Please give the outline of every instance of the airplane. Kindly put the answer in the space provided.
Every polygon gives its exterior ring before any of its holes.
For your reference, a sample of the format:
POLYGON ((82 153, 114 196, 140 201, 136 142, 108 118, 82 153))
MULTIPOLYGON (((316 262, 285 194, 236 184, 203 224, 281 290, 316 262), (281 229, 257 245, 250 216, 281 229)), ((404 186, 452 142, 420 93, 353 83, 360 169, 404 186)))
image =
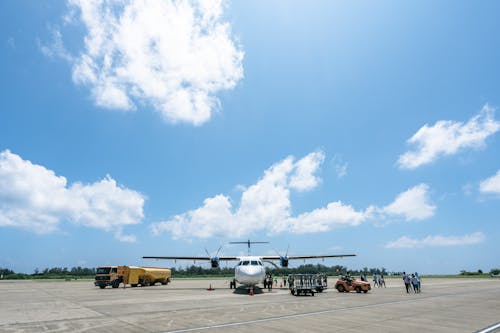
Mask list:
POLYGON ((269 263, 278 268, 274 261, 279 261, 281 267, 288 267, 289 260, 303 260, 310 259, 333 258, 353 257, 356 254, 324 255, 300 256, 287 256, 288 251, 284 256, 280 255, 274 256, 250 256, 250 245, 267 243, 269 242, 256 242, 248 240, 244 242, 230 242, 230 244, 248 244, 248 256, 225 256, 219 257, 218 254, 222 246, 220 247, 215 256, 210 256, 208 252, 206 257, 196 256, 143 256, 142 259, 179 260, 209 261, 212 268, 218 268, 221 261, 239 261, 235 267, 234 287, 236 288, 236 282, 252 290, 257 284, 264 282, 266 275, 264 263, 269 263))

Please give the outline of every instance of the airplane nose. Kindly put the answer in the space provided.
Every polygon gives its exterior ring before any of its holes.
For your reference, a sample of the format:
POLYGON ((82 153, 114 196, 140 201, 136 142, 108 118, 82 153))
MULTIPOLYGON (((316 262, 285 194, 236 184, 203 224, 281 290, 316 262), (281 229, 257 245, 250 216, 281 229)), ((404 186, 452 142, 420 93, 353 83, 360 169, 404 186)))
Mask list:
POLYGON ((258 267, 249 267, 245 273, 250 277, 256 277, 260 275, 261 275, 261 269, 258 267))

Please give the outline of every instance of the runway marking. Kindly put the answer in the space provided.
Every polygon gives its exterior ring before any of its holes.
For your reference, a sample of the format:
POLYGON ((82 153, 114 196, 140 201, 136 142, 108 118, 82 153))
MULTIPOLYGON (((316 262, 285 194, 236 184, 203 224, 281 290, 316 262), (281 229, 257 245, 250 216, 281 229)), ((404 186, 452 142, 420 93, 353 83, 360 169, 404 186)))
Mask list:
MULTIPOLYGON (((353 310, 372 308, 381 306, 398 304, 422 301, 427 299, 444 297, 449 296, 458 296, 462 294, 442 294, 444 295, 439 295, 423 297, 418 299, 414 299, 395 301, 356 306, 335 309, 289 315, 278 316, 260 319, 237 322, 203 326, 163 332, 161 333, 178 333, 198 331, 220 328, 237 326, 260 323, 288 319, 320 315, 353 310)), ((486 333, 493 332, 490 330, 488 331, 481 331, 476 333, 486 333)), ((500 327, 500 324, 494 328, 500 327)), ((464 293, 468 294, 469 292, 464 293)))
POLYGON ((476 332, 477 333, 487 333, 492 332, 497 329, 500 328, 500 322, 498 323, 481 330, 476 332))

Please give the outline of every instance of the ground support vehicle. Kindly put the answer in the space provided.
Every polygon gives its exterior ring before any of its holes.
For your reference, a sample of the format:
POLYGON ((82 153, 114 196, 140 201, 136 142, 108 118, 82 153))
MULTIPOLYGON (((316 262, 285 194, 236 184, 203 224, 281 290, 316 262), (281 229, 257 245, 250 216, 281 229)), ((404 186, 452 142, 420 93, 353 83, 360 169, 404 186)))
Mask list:
POLYGON ((339 292, 344 292, 357 291, 355 292, 360 293, 362 292, 367 293, 370 289, 371 291, 371 287, 370 283, 363 281, 344 276, 341 276, 337 281, 335 285, 335 287, 338 291, 339 292))
POLYGON ((171 270, 167 268, 146 267, 126 266, 118 266, 118 274, 122 277, 122 281, 125 285, 129 284, 133 287, 137 287, 138 285, 145 286, 152 286, 158 283, 165 285, 169 283, 171 278, 171 270))
POLYGON ((118 266, 102 266, 97 268, 96 273, 94 285, 99 287, 103 289, 107 286, 111 286, 116 289, 122 281, 122 277, 118 273, 118 266))
POLYGON ((316 274, 315 279, 315 288, 316 292, 323 292, 323 290, 327 289, 327 276, 324 274, 316 274))
POLYGON ((290 274, 288 277, 289 289, 292 295, 298 296, 299 295, 305 295, 310 294, 314 296, 316 289, 316 274, 290 274))
POLYGON ((145 286, 151 286, 157 283, 164 285, 169 284, 171 277, 171 270, 167 268, 146 267, 126 266, 102 266, 97 268, 94 285, 103 289, 107 286, 112 286, 112 288, 119 288, 120 283, 129 284, 133 287, 137 287, 138 285, 145 286))

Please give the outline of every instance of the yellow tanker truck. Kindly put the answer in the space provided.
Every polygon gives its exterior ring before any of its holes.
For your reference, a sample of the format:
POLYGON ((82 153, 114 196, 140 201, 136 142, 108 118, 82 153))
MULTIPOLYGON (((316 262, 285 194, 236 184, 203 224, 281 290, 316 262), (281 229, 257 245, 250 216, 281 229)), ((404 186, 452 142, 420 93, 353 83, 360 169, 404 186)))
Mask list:
POLYGON ((120 283, 129 284, 133 287, 137 287, 138 285, 145 286, 151 286, 160 283, 163 285, 169 284, 171 277, 171 270, 167 268, 146 267, 128 266, 102 266, 97 269, 94 285, 104 289, 107 285, 117 289, 120 283))
POLYGON ((122 282, 125 284, 130 284, 133 288, 139 285, 144 286, 152 286, 158 283, 165 285, 169 283, 171 278, 171 270, 167 268, 146 267, 126 266, 118 266, 118 274, 122 276, 122 282))

